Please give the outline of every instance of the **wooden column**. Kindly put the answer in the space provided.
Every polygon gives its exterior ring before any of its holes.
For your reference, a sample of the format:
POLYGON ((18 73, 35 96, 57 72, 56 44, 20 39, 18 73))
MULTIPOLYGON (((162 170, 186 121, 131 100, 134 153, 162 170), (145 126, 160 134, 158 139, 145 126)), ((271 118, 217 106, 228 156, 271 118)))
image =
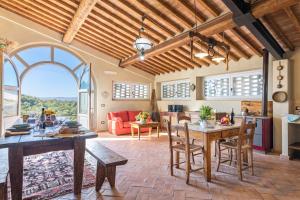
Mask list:
POLYGON ((4 53, 3 49, 0 48, 0 137, 4 136, 3 125, 3 75, 4 59, 4 53))
POLYGON ((267 49, 263 49, 263 85, 262 102, 262 114, 263 116, 267 116, 268 112, 268 73, 269 57, 269 53, 267 49))

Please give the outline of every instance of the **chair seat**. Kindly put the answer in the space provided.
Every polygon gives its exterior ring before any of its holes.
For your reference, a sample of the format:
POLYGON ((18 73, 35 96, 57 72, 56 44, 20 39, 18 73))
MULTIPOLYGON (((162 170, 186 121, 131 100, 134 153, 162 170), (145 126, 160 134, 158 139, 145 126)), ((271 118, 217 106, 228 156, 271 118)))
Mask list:
MULTIPOLYGON (((230 141, 225 141, 220 143, 220 146, 223 147, 228 148, 237 149, 237 140, 228 140, 230 141)), ((246 144, 244 146, 243 144, 241 148, 243 149, 250 148, 250 145, 246 144)))
MULTIPOLYGON (((203 148, 204 147, 200 145, 190 144, 190 152, 192 152, 201 151, 203 148)), ((172 147, 175 151, 179 151, 184 152, 186 147, 185 148, 185 144, 175 144, 177 145, 173 145, 172 147)))

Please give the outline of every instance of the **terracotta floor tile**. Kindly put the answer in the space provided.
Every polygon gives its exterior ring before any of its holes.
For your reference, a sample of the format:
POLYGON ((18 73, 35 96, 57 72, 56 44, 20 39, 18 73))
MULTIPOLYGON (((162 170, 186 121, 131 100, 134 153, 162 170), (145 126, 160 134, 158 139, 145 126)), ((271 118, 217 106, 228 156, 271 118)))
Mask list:
MULTIPOLYGON (((77 197, 72 194, 65 195, 55 199, 66 200, 64 199, 105 200, 161 200, 209 199, 218 200, 246 200, 250 199, 255 200, 276 200, 280 199, 289 200, 300 200, 300 176, 299 171, 300 165, 300 161, 291 161, 281 160, 278 155, 267 155, 259 153, 254 153, 254 170, 255 176, 251 176, 248 172, 244 173, 244 182, 238 180, 235 169, 232 169, 225 166, 221 166, 221 172, 215 172, 216 166, 215 158, 213 156, 212 167, 212 182, 207 183, 204 178, 203 171, 198 171, 190 176, 190 185, 185 184, 185 176, 184 165, 179 169, 174 169, 175 176, 170 176, 169 157, 169 152, 167 136, 164 133, 158 140, 154 134, 149 138, 144 135, 140 141, 129 136, 114 136, 107 133, 100 133, 99 139, 103 144, 127 158, 129 163, 123 166, 117 167, 116 189, 112 189, 106 181, 99 193, 95 192, 94 188, 84 189, 81 196, 77 197)), ((196 158, 196 167, 201 166, 202 157, 196 158)), ((184 159, 182 154, 181 158, 184 159)))

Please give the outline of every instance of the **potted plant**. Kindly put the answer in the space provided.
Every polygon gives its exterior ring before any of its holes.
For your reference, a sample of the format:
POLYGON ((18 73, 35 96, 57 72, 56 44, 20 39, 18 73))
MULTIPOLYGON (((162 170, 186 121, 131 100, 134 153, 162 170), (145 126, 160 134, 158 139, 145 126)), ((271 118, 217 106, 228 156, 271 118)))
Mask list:
POLYGON ((207 121, 211 119, 212 114, 212 110, 214 110, 209 106, 202 105, 200 109, 200 114, 199 112, 200 120, 200 126, 204 128, 207 128, 208 124, 207 121))
POLYGON ((148 118, 149 118, 150 114, 147 112, 141 112, 136 116, 136 120, 140 122, 141 124, 145 124, 146 123, 148 118))

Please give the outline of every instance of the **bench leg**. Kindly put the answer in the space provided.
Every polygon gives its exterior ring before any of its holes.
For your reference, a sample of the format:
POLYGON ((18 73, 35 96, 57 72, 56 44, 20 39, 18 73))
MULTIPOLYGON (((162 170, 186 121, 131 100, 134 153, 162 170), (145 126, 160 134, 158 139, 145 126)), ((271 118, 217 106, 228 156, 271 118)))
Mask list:
POLYGON ((97 166, 96 181, 96 191, 99 191, 101 188, 104 182, 106 175, 105 171, 105 167, 102 166, 102 164, 101 166, 99 162, 97 162, 97 166))
POLYGON ((114 187, 115 185, 116 170, 116 166, 110 166, 112 167, 107 167, 107 172, 106 170, 107 174, 106 175, 111 187, 114 187))

